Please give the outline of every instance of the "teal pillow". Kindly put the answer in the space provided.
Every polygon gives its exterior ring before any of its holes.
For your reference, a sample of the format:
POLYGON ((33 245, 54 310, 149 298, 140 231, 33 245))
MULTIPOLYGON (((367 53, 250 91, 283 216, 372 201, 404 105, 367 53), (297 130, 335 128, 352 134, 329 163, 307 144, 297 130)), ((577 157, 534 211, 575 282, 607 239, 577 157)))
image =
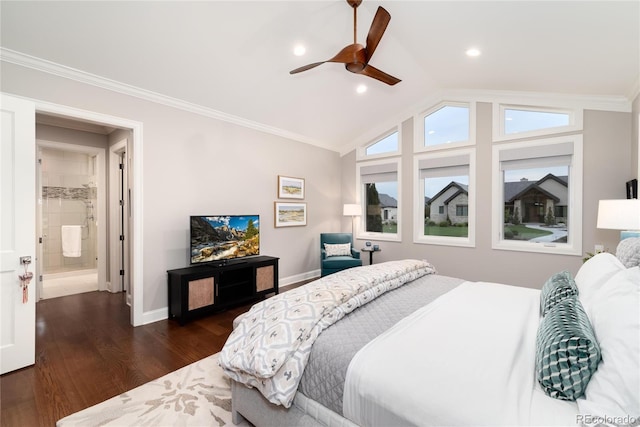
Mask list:
POLYGON ((601 357, 601 352, 591 325, 587 316, 580 302, 576 296, 572 296, 554 305, 540 323, 537 335, 536 348, 536 374, 537 380, 546 394, 554 398, 562 400, 575 400, 584 394, 587 385, 592 375, 596 370, 601 357))
POLYGON ((552 276, 546 281, 541 290, 540 303, 541 316, 545 316, 553 306, 569 297, 578 295, 578 288, 571 274, 567 271, 563 271, 552 276))

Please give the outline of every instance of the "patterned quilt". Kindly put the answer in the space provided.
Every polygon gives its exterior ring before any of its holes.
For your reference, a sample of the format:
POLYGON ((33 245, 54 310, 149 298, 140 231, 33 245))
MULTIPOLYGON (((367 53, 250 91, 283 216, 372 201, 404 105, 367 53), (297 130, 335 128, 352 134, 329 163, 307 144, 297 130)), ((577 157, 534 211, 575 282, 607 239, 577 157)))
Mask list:
POLYGON ((321 332, 355 309, 369 302, 386 292, 425 275, 437 272, 427 261, 411 260, 401 260, 345 270, 325 277, 301 287, 282 293, 257 304, 240 319, 221 352, 219 362, 224 371, 234 380, 256 388, 272 403, 290 407, 307 362, 312 345, 321 332))

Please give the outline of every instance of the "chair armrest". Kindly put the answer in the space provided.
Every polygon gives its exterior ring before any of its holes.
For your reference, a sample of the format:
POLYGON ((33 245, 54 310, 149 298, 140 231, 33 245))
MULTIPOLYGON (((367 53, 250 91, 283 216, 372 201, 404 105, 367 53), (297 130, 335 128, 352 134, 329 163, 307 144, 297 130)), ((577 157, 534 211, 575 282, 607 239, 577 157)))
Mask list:
POLYGON ((355 258, 360 259, 360 252, 356 250, 352 247, 351 250, 352 257, 355 258))
POLYGON ((326 258, 326 251, 325 249, 321 249, 321 260, 327 259, 326 258))

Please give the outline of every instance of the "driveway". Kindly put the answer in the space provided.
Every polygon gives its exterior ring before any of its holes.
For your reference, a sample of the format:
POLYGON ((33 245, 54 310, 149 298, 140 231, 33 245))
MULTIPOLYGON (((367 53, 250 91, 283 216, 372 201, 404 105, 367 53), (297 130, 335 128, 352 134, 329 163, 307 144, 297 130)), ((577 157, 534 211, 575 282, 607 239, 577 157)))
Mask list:
POLYGON ((547 235, 539 237, 529 240, 531 242, 553 242, 557 240, 567 236, 567 230, 565 226, 561 227, 549 227, 542 224, 537 224, 527 223, 526 226, 530 228, 538 229, 551 232, 552 234, 547 235))

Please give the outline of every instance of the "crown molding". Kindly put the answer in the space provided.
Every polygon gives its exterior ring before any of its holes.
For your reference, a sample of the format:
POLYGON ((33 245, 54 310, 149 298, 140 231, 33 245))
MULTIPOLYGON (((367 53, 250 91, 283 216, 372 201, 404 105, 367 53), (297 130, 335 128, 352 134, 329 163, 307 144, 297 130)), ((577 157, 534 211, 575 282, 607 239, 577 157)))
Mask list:
POLYGON ((269 134, 316 146, 333 151, 338 151, 327 144, 306 136, 250 120, 175 98, 164 95, 73 68, 6 48, 0 46, 0 60, 9 63, 97 87, 185 111, 237 125, 269 134))

